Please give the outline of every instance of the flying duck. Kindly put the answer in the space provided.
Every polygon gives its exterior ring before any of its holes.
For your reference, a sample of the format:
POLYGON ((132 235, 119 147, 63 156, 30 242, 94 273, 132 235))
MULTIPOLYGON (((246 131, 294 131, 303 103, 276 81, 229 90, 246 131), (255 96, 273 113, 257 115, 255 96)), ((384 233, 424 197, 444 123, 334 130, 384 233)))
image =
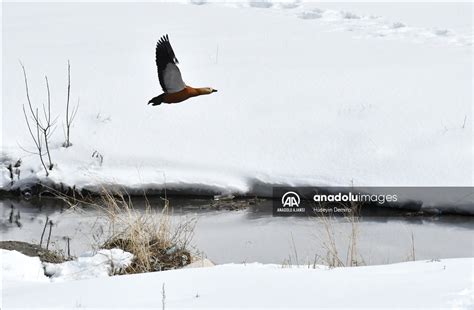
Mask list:
POLYGON ((164 35, 157 43, 156 48, 156 62, 158 70, 158 76, 160 84, 164 93, 151 99, 148 104, 152 103, 153 106, 163 103, 168 103, 168 104, 181 102, 193 97, 210 94, 218 91, 210 87, 196 88, 188 86, 185 84, 182 78, 181 73, 177 65, 179 63, 171 46, 168 35, 164 35))

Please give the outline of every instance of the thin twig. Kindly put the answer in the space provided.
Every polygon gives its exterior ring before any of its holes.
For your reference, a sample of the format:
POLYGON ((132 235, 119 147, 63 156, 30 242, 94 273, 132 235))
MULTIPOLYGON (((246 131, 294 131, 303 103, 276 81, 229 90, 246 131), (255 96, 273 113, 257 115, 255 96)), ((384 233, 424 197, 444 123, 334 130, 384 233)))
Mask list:
POLYGON ((72 258, 71 257, 70 250, 70 239, 71 238, 67 237, 67 251, 68 259, 72 258))
POLYGON ((44 234, 46 230, 47 225, 49 221, 49 217, 47 216, 44 228, 43 229, 43 230, 40 241, 40 248, 42 245, 44 234))
POLYGON ((165 294, 165 283, 163 283, 162 286, 162 310, 165 310, 166 292, 165 294))
POLYGON ((51 219, 49 222, 50 227, 49 231, 49 235, 48 236, 46 249, 48 250, 50 242, 51 235, 53 223, 51 219))
POLYGON ((72 145, 70 141, 70 129, 73 122, 77 113, 77 111, 79 107, 79 99, 77 105, 72 109, 72 113, 69 112, 70 108, 70 91, 71 87, 70 70, 70 62, 68 59, 68 80, 67 91, 66 112, 66 120, 65 137, 66 141, 64 143, 64 147, 68 147, 72 145))
POLYGON ((291 233, 291 238, 294 251, 295 257, 295 259, 297 267, 299 267, 299 264, 298 255, 295 243, 292 232, 291 233))
MULTIPOLYGON (((49 170, 52 170, 53 166, 53 164, 51 158, 49 146, 49 134, 51 126, 52 126, 51 121, 51 110, 50 89, 48 80, 47 76, 45 76, 47 91, 47 98, 48 96, 47 105, 48 112, 47 116, 45 112, 45 115, 46 127, 43 126, 43 133, 45 144, 46 153, 48 157, 49 165, 49 170)), ((43 111, 45 111, 44 104, 43 106, 43 111)))

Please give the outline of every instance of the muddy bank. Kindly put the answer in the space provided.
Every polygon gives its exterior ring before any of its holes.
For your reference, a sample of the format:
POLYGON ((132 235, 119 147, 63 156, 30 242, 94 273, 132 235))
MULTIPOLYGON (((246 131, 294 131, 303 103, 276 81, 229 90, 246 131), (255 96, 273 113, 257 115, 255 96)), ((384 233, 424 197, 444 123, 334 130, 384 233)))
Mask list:
POLYGON ((14 250, 31 257, 39 257, 42 262, 55 263, 61 263, 67 260, 62 256, 62 255, 56 252, 45 249, 37 245, 25 242, 19 241, 0 241, 0 249, 10 250, 14 250))

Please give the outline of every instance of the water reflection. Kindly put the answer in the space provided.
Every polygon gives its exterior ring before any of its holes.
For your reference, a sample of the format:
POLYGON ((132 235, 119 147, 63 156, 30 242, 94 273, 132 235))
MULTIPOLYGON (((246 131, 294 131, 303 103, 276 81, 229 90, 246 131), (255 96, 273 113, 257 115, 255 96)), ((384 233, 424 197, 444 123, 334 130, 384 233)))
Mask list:
MULTIPOLYGON (((322 231, 321 223, 317 218, 299 217, 272 217, 272 200, 214 201, 210 199, 173 197, 169 199, 172 207, 172 218, 178 221, 183 217, 197 217, 194 241, 194 246, 217 263, 244 262, 280 263, 297 250, 298 254, 303 263, 312 260, 317 252, 322 255, 320 242, 322 231)), ((464 216, 412 216, 404 217, 377 210, 376 212, 359 218, 359 247, 366 261, 372 264, 403 261, 411 246, 411 233, 415 236, 418 259, 425 259, 474 256, 472 237, 474 230, 474 217, 464 216)), ((96 209, 79 204, 77 208, 72 209, 61 200, 47 198, 40 200, 32 200, 4 199, 0 201, 0 229, 3 240, 17 240, 38 243, 47 218, 53 221, 53 246, 59 249, 66 249, 66 240, 70 240, 72 256, 87 251, 97 244, 100 233, 106 228, 101 220, 101 214, 96 209)), ((344 218, 334 218, 331 224, 335 232, 335 236, 341 245, 341 255, 345 254, 350 225, 344 218)), ((165 204, 161 198, 150 198, 149 203, 159 212, 165 204)), ((142 198, 133 198, 134 209, 145 210, 146 200, 142 198)))

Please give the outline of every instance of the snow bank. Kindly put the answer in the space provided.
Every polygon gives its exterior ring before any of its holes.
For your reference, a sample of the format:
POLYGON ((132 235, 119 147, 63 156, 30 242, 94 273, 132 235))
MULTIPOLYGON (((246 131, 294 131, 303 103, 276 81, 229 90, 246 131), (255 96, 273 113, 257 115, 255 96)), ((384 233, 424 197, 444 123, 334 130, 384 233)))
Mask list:
POLYGON ((52 91, 53 115, 60 115, 58 127, 62 126, 66 93, 66 60, 71 59, 73 104, 80 98, 80 107, 71 134, 72 147, 64 150, 60 127, 52 138, 52 156, 55 166, 49 180, 78 188, 97 188, 102 185, 121 186, 131 190, 167 188, 197 193, 202 192, 257 194, 275 185, 402 186, 473 186, 472 77, 472 4, 374 4, 320 4, 295 1, 261 1, 213 3, 192 0, 189 4, 168 3, 106 4, 34 4, 6 3, 3 7, 3 72, 4 80, 2 108, 2 166, 0 188, 8 189, 11 181, 5 167, 22 157, 21 178, 45 178, 38 159, 22 149, 32 150, 32 143, 23 119, 21 104, 26 103, 22 74, 18 58, 27 66, 33 103, 40 104, 45 99, 44 74, 48 75, 52 91), (211 86, 220 90, 217 94, 191 100, 177 105, 147 106, 148 99, 160 93, 154 60, 155 39, 169 32, 185 81, 192 86, 211 86))
POLYGON ((417 308, 449 308, 468 309, 474 306, 473 278, 474 258, 464 258, 429 261, 421 261, 378 266, 328 269, 322 266, 312 269, 305 266, 284 268, 278 265, 246 264, 234 264, 131 275, 54 283, 40 283, 28 286, 28 298, 25 298, 25 288, 17 286, 7 277, 3 282, 3 307, 8 308, 16 307, 27 308, 50 308, 54 307, 75 308, 103 308, 110 307, 123 309, 161 307, 162 299, 161 288, 165 285, 165 299, 166 309, 202 308, 276 308, 285 309, 333 307, 355 308, 384 307, 402 308, 406 307, 417 308), (50 296, 54 291, 54 299, 50 296))
POLYGON ((33 257, 27 256, 17 251, 1 250, 0 255, 0 264, 2 267, 1 278, 4 288, 5 286, 12 287, 18 286, 23 287, 26 283, 49 282, 49 278, 45 276, 43 266, 39 258, 40 257, 33 257))
POLYGON ((61 281, 83 279, 94 278, 113 275, 122 271, 132 263, 133 255, 120 249, 103 250, 94 253, 92 252, 84 254, 72 261, 67 261, 63 263, 59 264, 45 263, 45 274, 50 277, 52 281, 61 281))
POLYGON ((95 253, 91 252, 83 254, 71 261, 67 261, 59 264, 49 263, 42 263, 38 257, 30 257, 16 251, 2 250, 1 251, 2 279, 4 283, 8 283, 7 287, 19 286, 23 286, 27 283, 44 282, 61 282, 71 280, 87 279, 91 278, 106 277, 116 274, 124 269, 131 264, 134 255, 119 249, 114 249, 108 250, 102 249, 95 253))

